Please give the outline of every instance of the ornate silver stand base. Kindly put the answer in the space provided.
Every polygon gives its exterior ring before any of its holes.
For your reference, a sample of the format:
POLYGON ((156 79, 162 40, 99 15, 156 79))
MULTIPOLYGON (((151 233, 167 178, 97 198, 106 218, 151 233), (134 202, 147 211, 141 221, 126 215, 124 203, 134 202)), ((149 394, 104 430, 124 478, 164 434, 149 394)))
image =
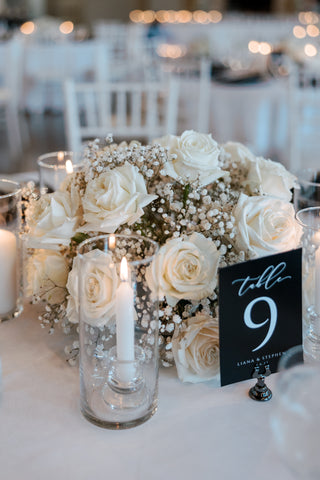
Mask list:
POLYGON ((252 377, 257 378, 257 382, 254 387, 249 390, 249 394, 250 398, 259 401, 269 401, 272 397, 272 392, 265 383, 265 377, 271 374, 270 370, 269 365, 266 365, 264 374, 259 373, 260 367, 258 366, 255 367, 252 377))

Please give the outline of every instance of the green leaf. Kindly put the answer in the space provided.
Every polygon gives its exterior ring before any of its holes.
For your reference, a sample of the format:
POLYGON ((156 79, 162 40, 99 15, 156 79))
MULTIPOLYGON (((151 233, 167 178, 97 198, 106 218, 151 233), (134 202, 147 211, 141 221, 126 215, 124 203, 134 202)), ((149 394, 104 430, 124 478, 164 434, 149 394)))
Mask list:
POLYGON ((85 233, 79 232, 78 232, 70 239, 77 244, 79 244, 85 240, 89 238, 89 235, 85 233))
POLYGON ((186 206, 186 202, 188 198, 190 191, 190 184, 187 184, 184 189, 183 194, 183 203, 185 209, 186 206))

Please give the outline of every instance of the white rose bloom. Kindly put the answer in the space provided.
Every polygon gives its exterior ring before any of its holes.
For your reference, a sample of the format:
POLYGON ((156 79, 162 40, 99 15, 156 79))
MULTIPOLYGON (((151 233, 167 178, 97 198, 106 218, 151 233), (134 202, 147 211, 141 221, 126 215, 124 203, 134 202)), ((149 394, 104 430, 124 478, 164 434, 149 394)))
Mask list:
POLYGON ((213 140, 211 134, 203 134, 191 130, 185 132, 179 137, 168 135, 152 142, 168 148, 169 154, 175 157, 167 162, 164 168, 167 175, 175 179, 182 179, 185 183, 190 182, 199 181, 202 186, 206 185, 228 174, 219 167, 219 158, 220 148, 217 142, 213 140))
POLYGON ((217 283, 217 271, 220 255, 214 243, 209 239, 198 233, 193 233, 191 236, 172 239, 162 246, 152 263, 147 269, 147 280, 151 290, 158 291, 160 297, 166 296, 167 305, 174 306, 182 299, 191 300, 199 300, 213 294, 215 288, 217 283))
POLYGON ((222 145, 223 150, 228 154, 230 155, 233 162, 239 163, 246 167, 250 164, 248 163, 254 162, 256 158, 254 154, 244 145, 238 142, 234 142, 230 141, 225 144, 222 145))
POLYGON ((251 193, 257 192, 261 195, 268 195, 277 197, 289 202, 292 197, 291 189, 298 186, 295 176, 286 170, 286 169, 282 164, 269 160, 265 159, 262 157, 257 157, 254 161, 249 163, 249 169, 247 179, 247 184, 251 193))
POLYGON ((55 251, 39 249, 33 255, 28 258, 26 265, 26 296, 34 295, 51 304, 63 303, 66 295, 66 284, 69 270, 67 262, 63 255, 55 251))
POLYGON ((236 239, 236 244, 238 248, 245 251, 249 251, 251 257, 258 257, 290 250, 298 247, 301 230, 295 219, 295 214, 293 206, 289 203, 277 198, 268 196, 255 196, 249 197, 245 194, 241 194, 233 213, 238 232, 236 239))
POLYGON ((172 349, 179 378, 182 382, 189 382, 196 383, 210 380, 218 376, 220 367, 219 358, 219 336, 218 321, 207 314, 201 313, 197 313, 194 317, 188 318, 186 329, 179 333, 174 333, 172 344, 172 349))
POLYGON ((30 231, 28 239, 28 246, 36 248, 41 248, 58 249, 60 245, 69 245, 70 239, 74 236, 81 221, 81 203, 79 193, 73 188, 71 192, 63 191, 57 191, 52 194, 47 194, 41 197, 29 211, 27 220, 30 231))
POLYGON ((84 216, 84 220, 88 223, 81 229, 87 231, 98 231, 106 233, 113 233, 121 225, 127 223, 130 225, 137 221, 144 213, 143 208, 157 198, 157 196, 148 194, 143 176, 139 172, 138 168, 128 163, 124 165, 102 173, 88 184, 83 200, 84 216))
POLYGON ((115 268, 111 266, 112 262, 112 255, 97 249, 91 251, 82 255, 86 262, 83 261, 83 268, 80 272, 80 267, 82 260, 79 256, 74 260, 72 269, 68 276, 67 288, 70 294, 68 298, 67 314, 70 322, 77 323, 78 321, 79 304, 78 279, 81 273, 82 283, 81 299, 82 309, 82 317, 85 322, 95 327, 100 327, 105 325, 113 319, 115 312, 115 294, 119 283, 119 279, 115 268))

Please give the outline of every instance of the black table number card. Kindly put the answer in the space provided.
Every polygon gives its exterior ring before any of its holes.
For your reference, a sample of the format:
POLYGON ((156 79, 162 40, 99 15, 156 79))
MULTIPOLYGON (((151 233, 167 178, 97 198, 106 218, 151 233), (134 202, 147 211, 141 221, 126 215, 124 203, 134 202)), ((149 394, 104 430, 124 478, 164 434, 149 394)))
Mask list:
POLYGON ((272 372, 276 372, 278 363, 283 353, 291 347, 302 344, 302 301, 301 278, 301 248, 287 252, 261 258, 223 268, 219 271, 219 314, 221 386, 251 378, 255 366, 268 364, 272 372))

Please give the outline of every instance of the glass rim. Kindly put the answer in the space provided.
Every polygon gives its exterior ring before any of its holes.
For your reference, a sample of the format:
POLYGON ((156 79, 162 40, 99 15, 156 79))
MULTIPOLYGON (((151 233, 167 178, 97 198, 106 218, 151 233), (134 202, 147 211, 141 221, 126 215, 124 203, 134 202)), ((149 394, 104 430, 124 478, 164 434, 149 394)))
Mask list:
MULTIPOLYGON (((43 167, 50 169, 56 169, 58 168, 65 169, 65 162, 63 163, 65 156, 68 156, 72 158, 72 161, 75 157, 76 158, 81 155, 72 151, 62 150, 58 150, 60 151, 51 152, 43 154, 38 157, 37 162, 38 166, 43 167), (57 157, 57 155, 63 153, 64 157, 60 164, 51 164, 44 162, 51 157, 57 157)), ((73 166, 77 167, 83 164, 81 163, 83 162, 75 162, 77 163, 73 163, 73 166)))
POLYGON ((308 185, 316 187, 320 187, 320 182, 317 182, 310 180, 299 177, 304 173, 308 173, 306 172, 313 173, 320 173, 319 171, 314 168, 308 167, 310 168, 304 168, 297 171, 296 176, 299 184, 303 183, 308 185))
MULTIPOLYGON (((95 242, 109 238, 112 234, 115 238, 120 237, 126 239, 133 238, 149 242, 151 244, 155 247, 155 252, 147 257, 143 259, 138 260, 128 261, 128 264, 133 266, 142 265, 151 262, 155 256, 158 252, 160 248, 158 242, 147 237, 141 235, 135 234, 128 235, 124 234, 108 233, 110 234, 104 234, 89 238, 85 240, 79 244, 76 250, 78 256, 83 258, 84 254, 79 251, 87 245, 95 241, 95 242)), ((94 261, 94 259, 90 259, 90 261, 94 261)))
POLYGON ((320 206, 317 206, 313 207, 309 207, 299 210, 295 213, 295 218, 300 225, 305 228, 308 228, 315 231, 319 231, 320 226, 320 206), (313 227, 309 224, 304 223, 299 216, 300 215, 304 213, 312 213, 316 211, 318 211, 319 213, 319 228, 313 227))
POLYGON ((3 183, 8 185, 15 186, 15 189, 7 193, 0 194, 0 199, 12 197, 18 195, 16 194, 21 194, 22 187, 21 187, 20 183, 9 179, 4 178, 0 178, 0 186, 2 182, 3 183))

